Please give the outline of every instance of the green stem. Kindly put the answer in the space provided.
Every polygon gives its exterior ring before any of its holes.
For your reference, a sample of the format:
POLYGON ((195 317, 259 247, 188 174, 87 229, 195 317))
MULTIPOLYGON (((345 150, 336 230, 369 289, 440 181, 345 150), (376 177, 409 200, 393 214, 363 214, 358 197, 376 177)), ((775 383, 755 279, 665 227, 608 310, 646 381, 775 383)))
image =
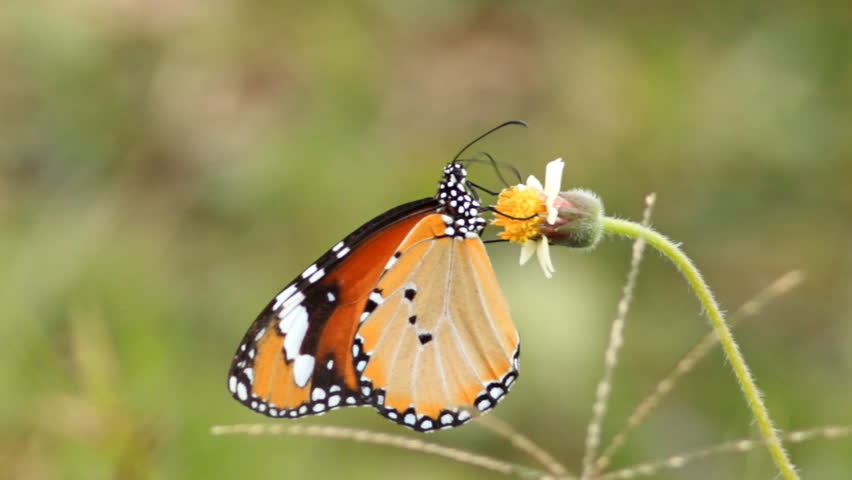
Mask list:
POLYGON ((689 258, 669 239, 650 228, 634 222, 603 216, 602 221, 605 232, 622 235, 633 238, 642 238, 672 261, 679 269, 694 290, 710 319, 727 358, 732 367, 749 406, 758 424, 762 436, 776 465, 786 480, 793 480, 799 478, 774 428, 767 409, 752 376, 725 320, 709 288, 700 273, 689 258))

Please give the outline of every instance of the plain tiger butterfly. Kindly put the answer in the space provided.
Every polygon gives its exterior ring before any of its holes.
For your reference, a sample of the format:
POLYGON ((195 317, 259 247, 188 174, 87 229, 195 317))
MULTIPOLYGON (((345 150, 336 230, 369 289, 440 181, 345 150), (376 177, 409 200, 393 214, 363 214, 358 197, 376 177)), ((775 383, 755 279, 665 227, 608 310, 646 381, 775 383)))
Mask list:
POLYGON ((253 410, 271 417, 297 418, 347 406, 371 406, 387 418, 421 433, 461 425, 478 413, 490 410, 504 397, 519 374, 519 336, 480 236, 486 224, 478 197, 458 156, 445 167, 435 196, 400 205, 372 219, 339 242, 288 284, 261 312, 239 344, 229 372, 228 389, 235 399, 253 410))

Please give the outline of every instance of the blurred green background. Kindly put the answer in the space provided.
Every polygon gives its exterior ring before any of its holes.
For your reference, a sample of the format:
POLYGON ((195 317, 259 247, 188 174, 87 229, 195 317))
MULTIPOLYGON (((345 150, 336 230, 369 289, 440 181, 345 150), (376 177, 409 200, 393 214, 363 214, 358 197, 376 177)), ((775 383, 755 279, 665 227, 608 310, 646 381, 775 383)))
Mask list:
MULTIPOLYGON (((0 6, 0 296, 4 312, 0 327, 0 471, 20 479, 85 478, 489 478, 493 475, 433 457, 340 441, 283 437, 212 437, 213 424, 269 421, 230 400, 224 381, 234 348, 261 307, 304 267, 359 224, 394 205, 433 194, 442 167, 466 141, 506 119, 527 119, 531 128, 502 130, 477 147, 540 177, 546 162, 561 155, 567 161, 564 186, 596 190, 613 215, 639 219, 645 193, 658 192, 654 225, 683 244, 703 270, 723 307, 731 311, 791 268, 804 270, 807 281, 736 332, 780 429, 852 422, 852 241, 852 10, 847 2, 614 2, 423 2, 359 1, 311 7, 304 2, 125 0, 11 0, 0 6)), ((488 247, 524 342, 522 378, 496 414, 550 449, 577 471, 608 332, 629 262, 629 242, 610 238, 591 255, 555 250, 556 277, 546 281, 536 265, 518 267, 515 246, 488 247)), ((605 429, 610 436, 658 379, 709 329, 694 298, 671 266, 651 252, 643 265, 605 429)), ((617 467, 753 434, 750 417, 722 355, 715 350, 635 434, 614 461, 617 467)), ((773 478, 773 469, 764 450, 713 459, 654 476, 662 479, 773 478)), ((846 438, 790 446, 793 459, 808 479, 850 478, 852 441, 846 438)), ((476 424, 427 439, 519 461, 521 456, 476 424)), ((367 409, 350 409, 299 422, 347 425, 409 434, 367 409)), ((472 171, 478 183, 501 187, 488 167, 472 171)))

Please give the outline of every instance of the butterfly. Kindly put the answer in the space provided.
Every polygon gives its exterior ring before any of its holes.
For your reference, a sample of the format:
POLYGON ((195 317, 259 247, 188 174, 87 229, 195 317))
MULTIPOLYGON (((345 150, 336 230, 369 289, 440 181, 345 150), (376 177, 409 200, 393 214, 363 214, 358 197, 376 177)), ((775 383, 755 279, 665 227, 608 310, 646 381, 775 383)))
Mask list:
POLYGON ((239 403, 270 417, 297 418, 348 406, 371 406, 383 416, 422 433, 457 426, 494 407, 506 395, 519 373, 520 338, 480 236, 486 224, 478 197, 458 156, 444 168, 436 195, 396 206, 367 222, 340 241, 308 267, 266 305, 238 345, 228 376, 228 390, 239 403))

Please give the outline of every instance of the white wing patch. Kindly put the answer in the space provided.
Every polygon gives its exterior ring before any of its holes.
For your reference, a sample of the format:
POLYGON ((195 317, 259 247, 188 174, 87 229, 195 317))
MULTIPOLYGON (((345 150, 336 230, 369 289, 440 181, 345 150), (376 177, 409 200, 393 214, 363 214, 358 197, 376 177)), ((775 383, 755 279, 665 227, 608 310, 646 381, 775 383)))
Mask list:
POLYGON ((313 372, 315 364, 315 358, 310 355, 298 355, 295 360, 293 365, 294 373, 294 383, 301 388, 305 387, 313 372))
POLYGON ((288 362, 296 358, 298 354, 308 328, 308 316, 306 308, 300 305, 292 310, 292 312, 281 322, 289 321, 286 331, 282 328, 282 332, 285 336, 283 346, 286 356, 288 362))

